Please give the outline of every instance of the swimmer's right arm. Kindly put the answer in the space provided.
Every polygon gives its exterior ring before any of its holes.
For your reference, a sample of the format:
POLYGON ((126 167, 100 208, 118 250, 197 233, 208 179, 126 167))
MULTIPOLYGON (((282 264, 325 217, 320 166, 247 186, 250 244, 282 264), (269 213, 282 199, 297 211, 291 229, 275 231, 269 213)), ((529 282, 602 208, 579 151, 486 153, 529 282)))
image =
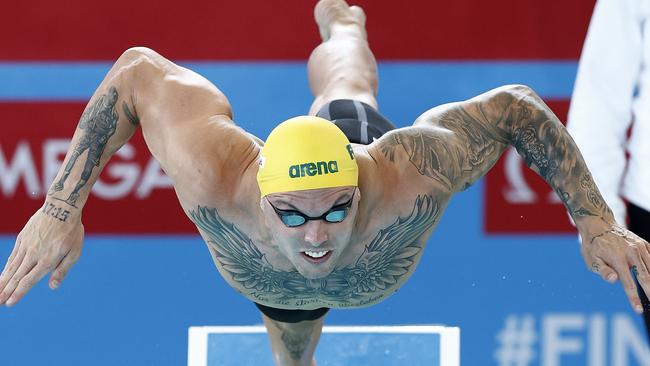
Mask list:
MULTIPOLYGON (((43 206, 35 212, 18 235, 14 248, 0 276, 0 304, 14 305, 43 277, 50 272, 49 288, 57 288, 80 255, 84 231, 81 219, 82 210, 94 183, 111 156, 130 139, 137 128, 141 126, 149 149, 167 173, 174 179, 192 149, 195 145, 189 132, 205 129, 209 123, 211 132, 215 131, 224 137, 212 139, 212 145, 219 139, 229 140, 221 150, 232 151, 234 146, 245 148, 250 139, 239 129, 235 128, 230 119, 230 107, 225 97, 213 84, 197 74, 175 65, 153 51, 143 48, 132 48, 123 53, 110 70, 89 101, 79 121, 63 164, 48 192, 43 206)), ((217 164, 222 160, 218 151, 212 154, 217 164)))

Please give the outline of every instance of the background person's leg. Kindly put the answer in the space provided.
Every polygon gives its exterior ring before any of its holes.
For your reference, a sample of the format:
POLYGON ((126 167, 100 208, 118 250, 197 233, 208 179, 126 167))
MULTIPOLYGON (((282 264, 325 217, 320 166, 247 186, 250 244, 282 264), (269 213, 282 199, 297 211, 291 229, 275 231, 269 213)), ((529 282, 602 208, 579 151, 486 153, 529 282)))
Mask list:
MULTIPOLYGON (((633 204, 628 203, 629 229, 642 238, 646 240, 650 240, 650 212, 647 211, 633 204)), ((643 312, 643 316, 649 343, 650 343, 650 302, 647 295, 644 292, 635 276, 638 292, 644 310, 643 312)))
POLYGON ((363 102, 377 109, 377 68, 375 59, 368 45, 365 29, 365 15, 361 8, 354 6, 350 7, 342 0, 320 0, 315 9, 315 16, 323 42, 312 52, 308 64, 308 74, 310 86, 315 99, 310 109, 310 115, 315 115, 323 105, 330 101, 340 99, 348 99, 363 102))

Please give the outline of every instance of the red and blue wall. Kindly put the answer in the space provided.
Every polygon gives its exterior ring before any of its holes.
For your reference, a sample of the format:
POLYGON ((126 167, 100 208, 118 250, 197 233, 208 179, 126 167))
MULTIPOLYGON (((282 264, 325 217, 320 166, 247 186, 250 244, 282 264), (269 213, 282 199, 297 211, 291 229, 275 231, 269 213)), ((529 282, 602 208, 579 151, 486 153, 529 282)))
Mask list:
MULTIPOLYGON (((112 63, 127 47, 147 46, 209 78, 229 97, 237 124, 264 139, 277 122, 306 112, 311 102, 306 75, 306 58, 320 39, 312 18, 313 1, 203 1, 194 3, 94 2, 71 1, 4 4, 0 19, 0 238, 0 261, 9 256, 16 233, 39 206, 63 156, 82 109, 112 63)), ((405 324, 442 323, 462 327, 462 365, 635 365, 650 362, 641 323, 631 311, 621 287, 606 284, 584 268, 575 233, 562 208, 546 186, 511 153, 506 153, 487 177, 453 199, 433 237, 414 276, 395 296, 368 309, 331 311, 329 324, 405 324)), ((82 216, 87 236, 82 257, 60 289, 51 293, 42 282, 16 308, 0 308, 0 365, 64 364, 69 365, 175 365, 185 363, 187 326, 260 323, 256 309, 227 286, 215 269, 208 252, 179 206, 168 181, 146 149, 140 133, 108 164, 82 216)), ((442 2, 420 0, 404 3, 370 0, 353 2, 366 8, 370 44, 379 62, 379 108, 400 127, 409 125, 420 113, 441 103, 462 100, 505 83, 528 84, 542 96, 561 119, 565 120, 580 51, 594 2, 590 0, 563 1, 469 0, 442 2)))

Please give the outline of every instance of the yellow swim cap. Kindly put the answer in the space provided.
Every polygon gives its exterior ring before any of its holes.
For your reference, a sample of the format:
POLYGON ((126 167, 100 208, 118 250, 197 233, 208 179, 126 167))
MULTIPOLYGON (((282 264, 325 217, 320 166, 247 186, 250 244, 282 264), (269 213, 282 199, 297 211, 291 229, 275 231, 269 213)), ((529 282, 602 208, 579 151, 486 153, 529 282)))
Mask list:
POLYGON ((320 117, 310 116, 299 116, 288 120, 280 124, 271 132, 262 149, 257 178, 262 197, 272 193, 347 186, 358 186, 358 168, 350 142, 341 130, 333 123, 320 117))

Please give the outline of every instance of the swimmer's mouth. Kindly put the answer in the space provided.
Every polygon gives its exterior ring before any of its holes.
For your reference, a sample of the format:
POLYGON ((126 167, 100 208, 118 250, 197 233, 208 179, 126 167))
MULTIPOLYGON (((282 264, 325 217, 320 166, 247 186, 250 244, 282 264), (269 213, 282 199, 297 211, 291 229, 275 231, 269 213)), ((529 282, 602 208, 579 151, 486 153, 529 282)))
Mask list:
POLYGON ((316 264, 322 263, 328 260, 331 255, 332 251, 330 250, 325 250, 321 251, 309 251, 301 252, 302 257, 304 258, 311 263, 316 264))

